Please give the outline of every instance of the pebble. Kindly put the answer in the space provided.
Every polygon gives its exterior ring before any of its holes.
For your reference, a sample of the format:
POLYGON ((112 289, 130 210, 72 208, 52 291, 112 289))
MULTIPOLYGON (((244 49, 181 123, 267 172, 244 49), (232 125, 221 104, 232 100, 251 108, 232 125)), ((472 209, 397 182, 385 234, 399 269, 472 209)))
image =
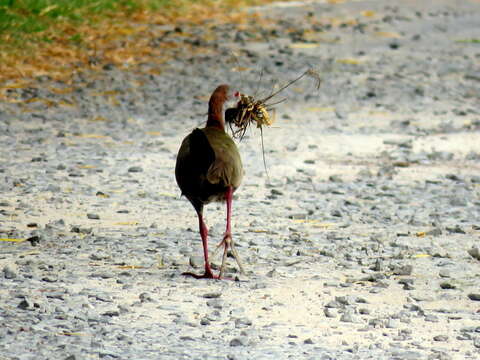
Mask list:
POLYGON ((248 339, 249 338, 241 336, 243 337, 236 337, 231 340, 229 344, 232 347, 242 346, 246 346, 248 342, 248 339))
POLYGON ((246 318, 239 318, 235 319, 235 327, 238 328, 243 328, 248 327, 252 325, 252 321, 250 319, 246 318))
POLYGON ((133 173, 138 173, 143 172, 143 171, 142 167, 138 166, 133 166, 128 168, 128 172, 133 173))
POLYGON ((206 293, 202 295, 203 298, 212 299, 216 299, 222 296, 222 293, 218 292, 213 292, 211 293, 206 293))
POLYGON ((456 285, 454 283, 446 281, 440 283, 440 288, 445 289, 456 289, 456 285))
POLYGON ((433 323, 439 322, 439 320, 437 316, 433 315, 425 315, 424 321, 425 320, 427 322, 435 322, 433 323))
POLYGON ((358 321, 355 316, 353 312, 351 311, 345 311, 340 318, 340 321, 343 322, 354 323, 358 322, 358 321))
POLYGON ((17 277, 17 273, 11 266, 5 265, 3 269, 3 274, 5 279, 13 279, 17 277))
POLYGON ((324 313, 327 318, 336 318, 338 315, 338 311, 335 309, 326 307, 325 309, 324 307, 324 313))
POLYGON ((100 218, 101 217, 97 214, 91 213, 87 213, 87 218, 93 220, 99 220, 100 218))
POLYGON ((445 342, 449 340, 448 336, 444 335, 437 335, 433 337, 433 340, 439 342, 445 342))
POLYGON ((399 327, 399 323, 398 320, 394 319, 388 319, 387 323, 385 325, 386 328, 390 328, 394 329, 399 327))
POLYGON ((479 248, 475 246, 468 250, 468 254, 472 257, 477 260, 480 260, 480 252, 479 248))
POLYGON ((413 266, 411 265, 400 265, 396 266, 393 266, 392 269, 393 274, 396 275, 410 276, 411 275, 413 270, 413 266))
POLYGON ((450 271, 446 269, 443 269, 439 271, 439 276, 443 278, 449 278, 451 277, 451 273, 450 271))
POLYGON ((470 293, 469 295, 468 293, 468 298, 471 300, 476 301, 480 301, 480 293, 470 293))

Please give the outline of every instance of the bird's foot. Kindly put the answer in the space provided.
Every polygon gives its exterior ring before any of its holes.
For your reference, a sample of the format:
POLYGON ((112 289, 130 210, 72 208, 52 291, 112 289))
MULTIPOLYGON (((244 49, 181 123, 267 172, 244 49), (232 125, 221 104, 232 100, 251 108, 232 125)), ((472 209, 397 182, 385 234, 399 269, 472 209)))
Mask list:
POLYGON ((206 272, 203 274, 197 274, 190 272, 183 272, 182 275, 186 276, 190 276, 195 278, 196 279, 220 279, 220 276, 217 276, 210 272, 211 273, 206 272))
POLYGON ((220 279, 220 276, 218 276, 214 275, 209 264, 208 263, 205 267, 205 273, 201 275, 189 272, 186 272, 182 273, 182 275, 187 276, 191 276, 197 279, 220 279))
POLYGON ((222 258, 222 264, 221 264, 219 277, 222 278, 225 269, 226 261, 228 250, 230 248, 233 255, 238 265, 241 274, 245 274, 245 272, 241 262, 240 258, 236 249, 232 238, 231 233, 227 232, 228 233, 225 233, 222 241, 218 244, 214 254, 214 257, 219 248, 223 246, 224 250, 222 258))

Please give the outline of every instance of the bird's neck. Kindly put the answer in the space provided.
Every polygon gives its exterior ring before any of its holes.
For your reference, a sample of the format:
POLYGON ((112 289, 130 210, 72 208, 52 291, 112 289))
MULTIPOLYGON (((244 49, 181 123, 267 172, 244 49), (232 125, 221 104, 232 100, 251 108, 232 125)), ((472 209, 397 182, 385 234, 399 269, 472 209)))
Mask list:
POLYGON ((224 130, 223 106, 224 101, 218 101, 220 100, 213 98, 209 103, 208 117, 206 125, 208 127, 215 127, 224 130))

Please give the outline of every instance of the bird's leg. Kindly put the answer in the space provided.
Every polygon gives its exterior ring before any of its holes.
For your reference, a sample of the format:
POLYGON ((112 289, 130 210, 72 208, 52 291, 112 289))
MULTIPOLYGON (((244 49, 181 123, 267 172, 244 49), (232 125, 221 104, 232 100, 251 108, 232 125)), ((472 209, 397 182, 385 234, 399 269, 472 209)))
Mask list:
POLYGON ((214 275, 210 266, 208 258, 208 229, 203 220, 203 213, 201 209, 197 212, 199 223, 199 230, 201 237, 203 246, 205 266, 205 273, 202 275, 198 275, 193 273, 187 272, 183 273, 183 275, 192 276, 198 279, 203 278, 215 279, 219 279, 219 277, 214 275))
POLYGON ((226 230, 223 239, 217 247, 218 251, 218 248, 223 245, 224 249, 220 271, 219 278, 222 278, 225 268, 228 249, 229 247, 232 251, 232 253, 239 267, 241 273, 244 274, 244 270, 242 265, 240 259, 233 242, 231 232, 231 215, 233 195, 233 188, 229 186, 225 194, 227 209, 226 230))

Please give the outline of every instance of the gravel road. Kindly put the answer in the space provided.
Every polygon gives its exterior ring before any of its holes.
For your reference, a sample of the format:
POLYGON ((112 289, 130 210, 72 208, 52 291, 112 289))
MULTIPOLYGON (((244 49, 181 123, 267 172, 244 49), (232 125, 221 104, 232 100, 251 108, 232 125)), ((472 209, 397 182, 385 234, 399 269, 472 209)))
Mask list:
MULTIPOLYGON (((416 359, 480 359, 480 1, 366 1, 299 1, 252 9, 243 24, 227 24, 217 19, 202 25, 155 26, 154 45, 170 44, 164 52, 172 59, 163 64, 145 63, 121 68, 106 64, 101 71, 79 72, 71 83, 62 83, 43 75, 26 88, 2 89, 6 99, 0 106, 0 359, 416 359), (174 179, 175 155, 184 136, 205 121, 208 96, 219 83, 228 83, 245 93, 263 95, 311 67, 318 71, 323 81, 318 91, 310 78, 297 82, 280 95, 288 100, 276 106, 276 124, 263 130, 268 177, 263 167, 259 130, 251 129, 239 146, 247 174, 233 204, 233 235, 248 274, 237 281, 197 280, 180 275, 184 271, 202 271, 202 257, 195 213, 186 199, 181 198, 174 179)), ((211 204, 205 208, 212 245, 221 240, 225 224, 224 204, 211 204)), ((235 261, 229 259, 229 273, 236 275, 235 261)))

